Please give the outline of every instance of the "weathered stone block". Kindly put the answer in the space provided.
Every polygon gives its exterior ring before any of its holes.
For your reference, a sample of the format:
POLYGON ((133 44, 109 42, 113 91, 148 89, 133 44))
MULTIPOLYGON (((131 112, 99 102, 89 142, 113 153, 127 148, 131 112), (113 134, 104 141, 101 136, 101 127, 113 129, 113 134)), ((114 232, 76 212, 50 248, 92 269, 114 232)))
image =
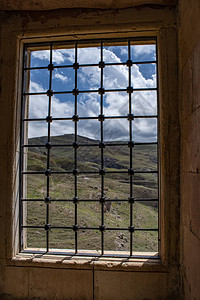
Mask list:
MULTIPOLYGON (((168 297, 162 295, 170 294, 170 289, 167 290, 167 273, 150 273, 117 272, 113 272, 109 271, 105 272, 97 271, 95 274, 95 300, 122 300, 135 299, 139 300, 146 299, 165 299, 168 297), (165 282, 165 285, 162 283, 165 282)), ((170 299, 175 299, 172 294, 170 299)))
POLYGON ((200 262, 200 257, 199 253, 200 245, 200 240, 192 233, 190 229, 185 226, 183 226, 183 254, 181 266, 182 275, 182 279, 184 283, 183 290, 184 298, 187 299, 199 299, 199 290, 200 274, 199 270, 200 262))
POLYGON ((181 158, 182 168, 184 172, 196 172, 196 164, 195 157, 196 141, 195 124, 196 120, 195 116, 195 112, 185 119, 184 120, 182 124, 182 130, 181 149, 181 153, 182 151, 181 158))
POLYGON ((193 62, 192 58, 189 58, 183 68, 182 73, 182 83, 183 81, 182 90, 182 115, 183 119, 189 115, 193 112, 194 103, 193 86, 193 62), (187 83, 187 84, 184 83, 188 82, 187 83))
POLYGON ((6 267, 5 270, 5 280, 4 295, 8 298, 10 294, 10 299, 28 299, 29 296, 28 291, 28 271, 26 268, 6 267))
POLYGON ((35 298, 52 300, 56 299, 60 299, 87 300, 91 300, 93 296, 93 276, 91 270, 79 270, 59 269, 37 268, 29 269, 29 287, 28 285, 29 295, 30 299, 35 297, 35 298))
POLYGON ((195 105, 195 109, 198 109, 196 108, 200 107, 200 81, 199 77, 200 71, 200 54, 199 56, 200 50, 200 41, 198 41, 197 44, 194 49, 193 56, 193 90, 195 105))

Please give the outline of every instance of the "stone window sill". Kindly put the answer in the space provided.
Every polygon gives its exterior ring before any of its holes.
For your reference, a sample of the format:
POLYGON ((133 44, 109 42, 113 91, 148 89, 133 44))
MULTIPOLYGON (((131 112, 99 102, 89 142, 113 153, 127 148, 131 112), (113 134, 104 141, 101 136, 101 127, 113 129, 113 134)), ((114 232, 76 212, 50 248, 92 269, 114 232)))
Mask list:
POLYGON ((162 260, 158 258, 158 254, 155 252, 134 252, 135 257, 137 254, 138 258, 123 258, 101 257, 67 256, 61 254, 59 255, 20 253, 15 256, 11 260, 9 264, 16 266, 32 267, 61 268, 89 270, 92 269, 100 270, 121 271, 130 271, 159 272, 168 272, 168 268, 162 264, 162 260), (143 258, 144 254, 149 256, 151 258, 143 258))

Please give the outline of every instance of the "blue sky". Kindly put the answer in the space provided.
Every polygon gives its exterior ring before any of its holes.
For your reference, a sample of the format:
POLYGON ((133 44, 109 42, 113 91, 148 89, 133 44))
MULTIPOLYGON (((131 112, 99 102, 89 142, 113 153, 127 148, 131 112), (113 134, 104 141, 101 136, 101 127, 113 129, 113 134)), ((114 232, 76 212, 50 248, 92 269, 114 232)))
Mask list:
MULTIPOLYGON (((153 115, 157 114, 157 104, 156 91, 144 91, 132 93, 132 111, 134 115, 153 115)), ((156 88, 156 64, 143 64, 132 65, 132 70, 131 83, 134 88, 156 88)), ((104 94, 104 116, 119 116, 128 114, 128 94, 125 92, 112 92, 104 94)), ((128 85, 128 67, 119 65, 121 66, 106 66, 104 69, 104 76, 103 80, 105 89, 126 89, 128 85)), ((133 136, 135 141, 156 141, 157 136, 156 127, 156 119, 135 119, 133 122, 133 136)), ((57 91, 72 91, 75 86, 74 68, 55 68, 53 71, 52 90, 57 91)), ((97 93, 86 93, 78 95, 78 116, 98 116, 100 113, 100 95, 97 93)), ((52 96, 52 117, 72 117, 74 114, 74 97, 71 93, 52 96)), ((97 67, 78 68, 78 90, 97 90, 100 86, 100 69, 97 67)), ((128 121, 123 119, 115 119, 104 121, 104 134, 105 140, 128 140, 128 121)), ((45 118, 48 113, 48 97, 45 95, 29 96, 29 118, 45 118)), ((46 92, 49 88, 49 70, 30 70, 30 92, 46 92)), ((128 50, 127 46, 113 46, 109 47, 105 47, 103 53, 103 61, 109 63, 122 62, 126 62, 128 58, 128 50)), ((155 45, 131 45, 131 59, 136 62, 144 61, 155 60, 155 45)), ((89 120, 85 122, 78 122, 78 134, 91 138, 98 139, 100 132, 100 122, 97 120, 89 120)), ((100 47, 92 47, 90 48, 78 48, 78 64, 94 63, 98 64, 100 60, 100 47)), ((74 63, 75 55, 74 49, 59 49, 53 51, 53 61, 54 65, 71 65, 74 63)), ((60 135, 68 133, 74 133, 74 123, 71 121, 53 121, 52 126, 51 135, 60 135)), ((42 51, 33 51, 31 55, 31 67, 44 66, 48 66, 50 53, 47 49, 42 51)), ((29 122, 29 127, 28 131, 29 137, 43 136, 47 135, 47 126, 45 122, 29 122)))

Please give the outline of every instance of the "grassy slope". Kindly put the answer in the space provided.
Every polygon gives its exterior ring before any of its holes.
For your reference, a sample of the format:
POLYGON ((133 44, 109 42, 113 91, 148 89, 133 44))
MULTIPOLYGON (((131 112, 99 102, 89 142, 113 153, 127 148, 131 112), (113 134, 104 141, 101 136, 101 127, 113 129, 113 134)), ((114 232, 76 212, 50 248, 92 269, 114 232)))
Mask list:
MULTIPOLYGON (((111 203, 111 205, 104 208, 105 223, 106 227, 117 227, 125 228, 129 227, 130 206, 128 203, 120 201, 120 199, 128 199, 130 186, 128 174, 110 174, 105 176, 105 196, 109 199, 119 199, 119 201, 111 203)), ((157 228, 157 208, 155 202, 141 203, 143 202, 136 202, 133 207, 133 221, 135 228, 157 228)), ((129 147, 120 145, 116 147, 106 147, 104 150, 104 162, 106 170, 127 170, 129 167, 129 147)), ((51 202, 50 207, 50 224, 56 226, 72 226, 74 223, 74 204, 69 202, 51 202)), ((50 197, 56 199, 72 199, 74 195, 74 179, 72 175, 56 175, 50 176, 50 197)), ((156 147, 152 145, 147 146, 134 146, 133 159, 134 169, 141 170, 141 169, 152 170, 156 170, 156 147)), ((78 204, 78 223, 82 226, 97 227, 100 225, 101 205, 92 201, 78 204)), ((154 174, 137 174, 134 178, 134 186, 133 184, 134 197, 141 198, 150 198, 157 197, 156 184, 156 178, 154 174)), ((99 176, 85 174, 78 176, 78 195, 80 199, 99 199, 101 183, 99 176)), ((97 171, 100 167, 100 150, 98 146, 96 147, 80 147, 78 150, 78 170, 97 171)), ((68 170, 73 170, 73 148, 56 147, 51 149, 51 169, 59 171, 68 170)), ((110 250, 129 250, 129 231, 105 231, 105 249, 110 250)), ((134 235, 133 245, 135 250, 148 251, 157 251, 157 232, 135 232, 134 235)), ((43 175, 27 175, 28 188, 27 193, 28 198, 44 198, 46 195, 46 177, 43 175)), ((74 244, 74 232, 55 229, 50 231, 50 247, 55 248, 73 248, 74 244)), ((28 202, 27 207, 27 224, 32 225, 45 225, 45 220, 46 208, 44 202, 28 202)), ((45 147, 30 148, 28 155, 28 170, 45 170, 47 157, 45 147)), ((78 232, 79 238, 79 248, 84 249, 100 249, 100 231, 80 231, 78 232)), ((45 233, 43 229, 34 230, 29 228, 28 233, 28 245, 35 247, 45 247, 45 233)), ((72 134, 62 136, 52 137, 52 143, 58 144, 70 143, 73 138, 72 134)), ((44 144, 46 141, 46 137, 29 139, 29 144, 44 144)), ((80 143, 90 144, 99 142, 82 137, 78 137, 80 143)))

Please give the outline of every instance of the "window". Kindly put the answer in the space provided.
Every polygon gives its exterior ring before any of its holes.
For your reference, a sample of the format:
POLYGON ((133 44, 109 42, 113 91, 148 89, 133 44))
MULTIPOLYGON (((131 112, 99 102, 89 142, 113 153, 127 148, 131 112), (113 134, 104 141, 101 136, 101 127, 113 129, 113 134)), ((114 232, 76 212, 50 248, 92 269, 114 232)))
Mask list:
POLYGON ((158 110, 157 57, 156 38, 128 38, 124 39, 66 41, 35 44, 26 44, 24 48, 24 70, 21 136, 20 205, 21 251, 35 253, 64 253, 68 255, 106 256, 149 257, 149 252, 158 252, 159 221, 159 194, 158 139, 159 135, 158 110))

